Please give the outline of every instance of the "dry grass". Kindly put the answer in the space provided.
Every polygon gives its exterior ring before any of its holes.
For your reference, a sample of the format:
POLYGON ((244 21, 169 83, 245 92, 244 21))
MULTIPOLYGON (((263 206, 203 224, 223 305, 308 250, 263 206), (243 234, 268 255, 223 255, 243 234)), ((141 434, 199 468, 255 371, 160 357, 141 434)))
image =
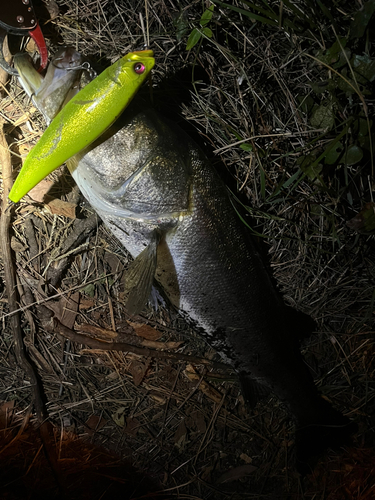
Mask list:
MULTIPOLYGON (((214 37, 187 53, 185 49, 188 34, 198 24, 202 11, 201 2, 150 2, 146 16, 144 3, 127 0, 79 2, 75 0, 56 0, 60 14, 45 26, 53 50, 58 42, 72 45, 91 58, 98 69, 144 43, 139 15, 142 11, 156 57, 154 103, 161 112, 178 120, 204 148, 223 177, 245 205, 251 206, 251 219, 268 246, 273 271, 287 302, 317 318, 319 333, 303 345, 305 356, 325 397, 360 424, 352 448, 323 456, 314 473, 302 480, 293 469, 293 426, 281 404, 272 397, 248 413, 232 373, 215 369, 200 370, 197 381, 186 370, 186 362, 143 357, 127 353, 87 349, 44 328, 53 313, 63 322, 86 323, 110 330, 124 331, 128 317, 121 300, 122 276, 129 257, 102 225, 83 240, 77 253, 63 246, 71 232, 80 232, 90 208, 84 203, 77 207, 78 219, 68 219, 59 209, 54 216, 44 205, 23 200, 16 212, 13 243, 20 289, 23 327, 27 347, 41 377, 51 420, 62 428, 131 460, 133 465, 153 475, 178 498, 257 499, 375 499, 374 424, 374 236, 353 233, 345 224, 371 196, 368 170, 354 166, 347 169, 349 184, 345 185, 339 173, 326 178, 329 190, 307 177, 298 176, 298 159, 312 151, 323 151, 330 138, 309 125, 309 117, 301 107, 299 96, 307 97, 312 91, 308 82, 326 78, 326 73, 301 54, 308 43, 311 53, 324 42, 308 34, 291 37, 284 31, 251 24, 245 17, 216 7, 212 23, 214 37), (67 254, 65 275, 52 300, 46 301, 45 279, 62 266, 61 254, 67 254), (175 37, 178 19, 185 19, 187 31, 181 42, 175 37)), ((40 136, 44 126, 41 117, 30 106, 14 80, 0 105, 0 113, 7 122, 6 133, 15 166, 40 136)), ((3 332, 0 340, 1 366, 1 401, 14 401, 20 417, 26 414, 31 401, 31 390, 15 360, 1 269, 0 276, 0 314, 3 332)), ((155 326, 157 342, 183 341, 174 351, 214 359, 214 354, 174 312, 163 308, 136 318, 136 323, 155 326)), ((57 182, 53 193, 76 206, 77 198, 68 175, 63 169, 53 176, 57 182)))

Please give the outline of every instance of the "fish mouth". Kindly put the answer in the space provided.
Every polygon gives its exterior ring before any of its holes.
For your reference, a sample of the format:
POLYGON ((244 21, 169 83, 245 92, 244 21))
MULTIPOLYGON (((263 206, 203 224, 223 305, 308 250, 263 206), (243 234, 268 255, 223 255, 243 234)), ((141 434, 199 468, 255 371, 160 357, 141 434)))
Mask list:
POLYGON ((80 69, 84 60, 84 59, 80 53, 76 51, 73 47, 68 46, 62 48, 56 53, 51 61, 52 65, 59 69, 65 70, 80 69))

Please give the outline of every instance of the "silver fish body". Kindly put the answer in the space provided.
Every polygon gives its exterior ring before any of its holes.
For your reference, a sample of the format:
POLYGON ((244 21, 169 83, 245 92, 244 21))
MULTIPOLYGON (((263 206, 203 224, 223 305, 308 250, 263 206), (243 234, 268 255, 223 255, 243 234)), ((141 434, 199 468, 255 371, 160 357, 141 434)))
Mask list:
POLYGON ((78 92, 82 66, 84 59, 79 53, 72 48, 61 48, 56 52, 44 78, 40 74, 32 65, 30 56, 26 53, 19 53, 14 56, 14 64, 21 76, 19 80, 28 95, 41 112, 47 124, 51 121, 71 98, 78 92))
POLYGON ((245 227, 233 209, 225 187, 198 146, 180 129, 159 116, 152 110, 138 110, 136 102, 122 116, 119 121, 86 151, 76 156, 68 167, 84 195, 112 232, 135 259, 134 270, 130 273, 131 293, 135 298, 130 304, 134 310, 141 308, 155 278, 168 299, 238 373, 245 396, 251 396, 254 380, 268 388, 287 404, 297 423, 297 458, 302 465, 310 456, 331 445, 341 444, 352 429, 350 422, 319 396, 311 376, 304 363, 296 341, 296 331, 303 323, 302 316, 284 305, 245 227))
POLYGON ((252 399, 255 380, 261 393, 267 387, 287 404, 297 423, 297 460, 302 471, 308 458, 328 446, 340 444, 352 429, 348 420, 320 397, 302 357, 296 340, 305 322, 304 316, 285 306, 279 296, 246 228, 237 215, 229 199, 226 189, 202 152, 192 140, 174 124, 169 123, 151 110, 137 111, 134 107, 125 112, 117 126, 90 151, 78 158, 71 172, 82 192, 110 230, 141 264, 140 269, 131 279, 136 281, 132 293, 138 294, 137 287, 147 289, 144 300, 151 290, 142 282, 151 278, 140 256, 147 255, 152 277, 156 278, 167 298, 238 373, 245 398, 252 399), (150 263, 156 253, 155 267, 150 263))

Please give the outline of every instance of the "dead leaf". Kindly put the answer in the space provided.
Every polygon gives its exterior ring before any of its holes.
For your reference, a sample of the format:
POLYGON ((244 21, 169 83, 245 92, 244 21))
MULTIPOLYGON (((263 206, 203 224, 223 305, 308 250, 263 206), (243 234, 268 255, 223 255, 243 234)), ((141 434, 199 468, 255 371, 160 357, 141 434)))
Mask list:
POLYGON ((45 179, 44 179, 38 183, 35 187, 28 192, 28 195, 35 201, 41 203, 43 202, 45 196, 48 192, 54 183, 53 181, 45 179))
POLYGON ((72 219, 76 219, 76 210, 77 206, 75 203, 59 200, 61 199, 48 199, 47 206, 53 215, 59 215, 67 217, 72 219))
POLYGON ((90 436, 94 435, 95 433, 101 429, 107 424, 107 420, 101 417, 92 414, 86 422, 85 425, 87 427, 87 431, 90 436))
POLYGON ((248 464, 252 463, 252 458, 247 455, 248 454, 242 453, 240 456, 240 458, 246 462, 248 464))
POLYGON ((12 236, 11 239, 11 246, 12 250, 16 253, 24 253, 27 247, 20 242, 15 236, 12 236))
POLYGON ((166 381, 174 383, 178 374, 177 370, 173 368, 173 367, 169 365, 165 365, 163 368, 159 367, 158 374, 159 378, 162 380, 166 380, 166 381))
POLYGON ((162 337, 162 333, 150 326, 149 325, 130 322, 128 322, 133 328, 136 334, 137 335, 148 340, 156 341, 157 340, 162 337))
POLYGON ((126 420, 126 424, 124 428, 124 431, 131 436, 136 436, 140 428, 140 423, 137 419, 129 417, 127 417, 126 420))
POLYGON ((162 405, 166 404, 166 399, 163 397, 155 393, 150 392, 149 395, 156 403, 162 405))
POLYGON ((110 252, 106 252, 104 256, 104 261, 105 261, 107 265, 109 265, 111 272, 115 274, 116 273, 120 273, 123 271, 124 267, 121 261, 118 256, 110 252))
POLYGON ((214 467, 213 465, 209 465, 211 466, 204 467, 201 474, 200 473, 200 478, 205 481, 210 482, 211 478, 211 473, 214 469, 214 467))
POLYGON ((206 425, 203 413, 200 411, 196 411, 192 413, 191 416, 193 419, 197 429, 199 433, 205 433, 206 431, 206 425))
MULTIPOLYGON (((29 215, 35 213, 38 209, 34 205, 28 204, 26 204, 20 207, 19 212, 21 214, 23 214, 25 213, 29 215)), ((23 224, 23 222, 20 218, 20 220, 17 224, 17 221, 15 221, 15 225, 22 224, 23 224)))
POLYGON ((79 309, 82 310, 92 308, 94 305, 94 301, 90 299, 82 298, 80 300, 79 309))
MULTIPOLYGON (((79 292, 76 292, 68 297, 62 296, 59 300, 46 302, 46 307, 54 312, 55 316, 62 324, 68 328, 72 329, 73 328, 78 311, 78 307, 80 298, 79 292)), ((44 295, 44 291, 39 290, 42 296, 44 295)))
POLYGON ((12 415, 14 409, 15 401, 16 400, 10 400, 12 401, 4 402, 0 407, 0 429, 3 429, 7 427, 10 420, 10 416, 12 415))
POLYGON ((93 337, 97 340, 107 342, 123 342, 131 345, 159 349, 176 349, 180 346, 182 342, 169 342, 165 343, 161 342, 146 340, 142 340, 142 337, 135 335, 133 327, 131 323, 122 326, 122 330, 129 330, 127 331, 116 332, 107 329, 87 324, 81 324, 76 327, 76 330, 80 332, 86 333, 93 337))
POLYGON ((139 344, 145 347, 153 348, 158 349, 168 349, 172 350, 173 349, 175 350, 180 347, 183 343, 183 341, 179 341, 175 342, 174 341, 170 342, 160 342, 148 340, 144 340, 139 344))
MULTIPOLYGON (((210 399, 215 402, 218 403, 222 401, 223 395, 210 384, 202 379, 199 385, 199 389, 210 399)), ((188 379, 194 382, 200 380, 201 376, 195 369, 192 365, 187 365, 186 370, 185 368, 184 373, 188 379)))
POLYGON ((112 330, 107 329, 88 324, 79 324, 81 325, 77 325, 76 330, 80 332, 87 333, 92 336, 98 340, 111 341, 116 338, 118 337, 118 333, 112 330))
POLYGON ((200 433, 205 433, 206 431, 206 425, 203 413, 201 411, 197 410, 195 411, 194 411, 186 417, 185 421, 186 425, 189 429, 196 430, 200 433))
POLYGON ((71 329, 73 328, 77 314, 79 306, 80 296, 80 292, 72 293, 69 297, 62 296, 61 299, 62 312, 61 313, 61 318, 58 318, 61 323, 68 328, 71 329))
POLYGON ((56 0, 50 0, 47 2, 45 2, 45 6, 47 9, 52 20, 56 18, 60 13, 59 7, 55 1, 56 0))
POLYGON ((223 483, 228 483, 228 482, 237 480, 245 477, 251 474, 256 470, 257 470, 257 467, 247 464, 249 465, 245 465, 239 466, 229 470, 220 477, 217 482, 222 484, 223 483))
MULTIPOLYGON (((15 127, 18 127, 30 120, 31 116, 35 113, 36 109, 34 106, 30 107, 29 111, 25 113, 13 123, 14 128, 15 127)), ((22 155, 26 152, 30 152, 28 151, 32 148, 26 146, 26 148, 23 147, 22 150, 20 148, 20 154, 22 155), (26 149, 26 151, 23 150, 26 149)))
POLYGON ((121 407, 117 409, 117 410, 112 416, 112 418, 116 425, 120 426, 118 427, 123 427, 125 424, 125 418, 124 413, 126 410, 126 408, 125 407, 121 407))
POLYGON ((142 382, 146 373, 148 366, 138 361, 133 361, 130 365, 129 370, 133 377, 134 385, 139 386, 142 382))
POLYGON ((351 229, 361 234, 375 234, 375 202, 367 202, 364 206, 360 212, 356 214, 357 215, 345 223, 351 229))
POLYGON ((187 442, 187 431, 184 420, 182 420, 179 425, 175 433, 174 438, 174 442, 175 446, 179 449, 180 453, 184 448, 187 442))

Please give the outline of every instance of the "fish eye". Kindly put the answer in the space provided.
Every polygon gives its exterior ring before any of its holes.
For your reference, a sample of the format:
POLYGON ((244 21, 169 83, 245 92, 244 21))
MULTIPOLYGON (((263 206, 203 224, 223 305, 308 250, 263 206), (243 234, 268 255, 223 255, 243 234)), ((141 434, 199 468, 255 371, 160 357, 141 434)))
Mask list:
POLYGON ((136 63, 134 67, 134 71, 138 74, 142 74, 145 70, 145 65, 143 63, 139 62, 140 63, 136 63))

